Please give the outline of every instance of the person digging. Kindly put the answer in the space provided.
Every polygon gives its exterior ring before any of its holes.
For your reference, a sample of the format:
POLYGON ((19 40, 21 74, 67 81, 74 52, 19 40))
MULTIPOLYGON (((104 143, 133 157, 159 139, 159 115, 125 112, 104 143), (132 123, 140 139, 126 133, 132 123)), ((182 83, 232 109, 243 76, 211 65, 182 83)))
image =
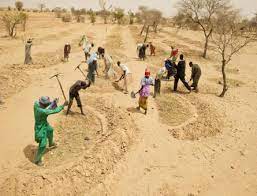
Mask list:
POLYGON ((194 88, 191 90, 193 90, 197 93, 199 91, 198 88, 198 83, 200 79, 201 75, 201 69, 199 65, 195 64, 192 63, 194 62, 190 62, 189 65, 192 69, 191 77, 190 81, 194 80, 193 81, 193 85, 192 83, 191 88, 194 88))
POLYGON ((39 166, 43 166, 42 157, 45 152, 47 146, 47 142, 48 140, 49 147, 54 148, 52 147, 56 147, 56 145, 53 140, 53 133, 54 129, 50 125, 47 120, 48 116, 54 114, 56 114, 60 112, 64 109, 64 107, 68 105, 68 103, 66 100, 62 106, 57 107, 57 99, 52 102, 51 102, 49 97, 45 96, 44 96, 34 103, 34 112, 35 124, 34 128, 35 134, 35 141, 39 144, 37 152, 34 160, 35 164, 39 166))
POLYGON ((117 62, 118 68, 119 66, 122 71, 123 72, 120 78, 118 79, 120 80, 114 81, 117 83, 121 81, 122 80, 124 80, 124 86, 123 90, 124 94, 128 94, 128 83, 127 85, 128 80, 127 82, 128 78, 127 79, 128 75, 129 74, 131 73, 129 69, 126 65, 120 63, 122 62, 119 61, 117 62))
POLYGON ((75 84, 72 85, 69 91, 69 103, 66 115, 68 115, 70 111, 71 107, 73 103, 74 98, 76 99, 77 105, 80 108, 82 116, 83 115, 85 115, 83 111, 83 109, 79 93, 80 90, 83 89, 85 90, 86 88, 90 87, 91 83, 91 82, 86 83, 88 82, 78 80, 75 84))

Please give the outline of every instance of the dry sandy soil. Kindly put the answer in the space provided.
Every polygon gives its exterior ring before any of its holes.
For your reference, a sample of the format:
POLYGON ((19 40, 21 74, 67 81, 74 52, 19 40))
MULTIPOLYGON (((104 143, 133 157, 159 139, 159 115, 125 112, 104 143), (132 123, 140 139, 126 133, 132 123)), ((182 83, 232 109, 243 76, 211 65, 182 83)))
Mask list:
MULTIPOLYGON (((212 46, 207 60, 200 58, 203 42, 203 38, 200 32, 182 30, 178 31, 170 27, 161 27, 159 34, 151 34, 150 38, 157 47, 157 56, 148 58, 144 63, 136 58, 136 43, 144 39, 138 35, 140 26, 124 26, 82 23, 63 23, 49 14, 34 14, 30 16, 26 33, 20 33, 15 40, 6 38, 2 24, 0 28, 0 93, 0 195, 133 195, 198 196, 257 196, 257 150, 256 146, 257 136, 257 69, 255 65, 257 58, 257 44, 253 43, 233 59, 227 70, 229 79, 230 88, 225 98, 221 99, 217 95, 221 91, 219 61, 212 46), (59 148, 47 151, 44 157, 44 167, 37 167, 32 163, 37 147, 33 137, 33 102, 43 95, 62 98, 57 82, 48 78, 58 72, 64 73, 61 79, 66 92, 75 81, 84 77, 75 68, 84 58, 82 50, 78 46, 78 41, 84 33, 98 46, 105 46, 109 54, 127 64, 132 72, 132 79, 129 86, 130 91, 138 89, 140 80, 146 67, 150 67, 153 75, 162 64, 163 59, 169 54, 169 45, 175 45, 186 57, 187 61, 191 60, 201 65, 203 73, 200 83, 200 93, 187 94, 180 82, 179 93, 171 93, 172 81, 162 83, 162 94, 157 99, 149 98, 149 112, 146 116, 136 110, 137 100, 121 92, 122 82, 117 86, 112 83, 114 79, 105 80, 102 71, 104 66, 100 66, 100 74, 95 85, 81 94, 82 99, 87 116, 82 117, 74 103, 72 115, 67 117, 62 113, 48 118, 55 129, 55 138, 59 148), (32 50, 34 65, 23 66, 24 50, 24 40, 28 37, 34 37, 35 41, 32 50), (70 62, 62 63, 62 49, 66 42, 72 43, 72 50, 70 62)), ((187 67, 187 77, 191 73, 187 67)), ((119 68, 114 68, 119 74, 119 68)), ((99 65, 103 65, 102 59, 99 65)), ((86 70, 85 64, 82 70, 86 70)))

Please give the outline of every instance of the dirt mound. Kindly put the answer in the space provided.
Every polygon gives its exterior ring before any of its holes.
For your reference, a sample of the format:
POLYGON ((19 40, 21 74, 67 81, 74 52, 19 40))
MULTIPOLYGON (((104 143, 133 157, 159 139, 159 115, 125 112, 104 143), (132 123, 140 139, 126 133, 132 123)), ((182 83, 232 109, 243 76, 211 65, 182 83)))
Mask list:
POLYGON ((102 182, 106 175, 112 170, 114 165, 128 149, 132 142, 136 132, 135 124, 129 114, 113 106, 108 98, 98 97, 89 97, 85 100, 91 107, 89 117, 82 117, 75 114, 67 118, 63 116, 56 128, 60 143, 58 148, 45 155, 46 165, 44 168, 39 168, 30 163, 18 167, 16 172, 8 177, 0 187, 0 195, 78 195, 83 194, 98 184, 102 182), (97 119, 103 119, 98 115, 101 114, 105 119, 105 123, 101 120, 101 124, 97 119), (97 108, 95 111, 93 108, 97 108))
MULTIPOLYGON (((33 65, 30 65, 31 68, 42 68, 56 65, 61 63, 62 61, 63 63, 63 47, 59 48, 56 51, 52 52, 45 52, 37 53, 33 58, 33 65)), ((78 44, 80 40, 79 38, 75 38, 77 39, 73 39, 70 44, 71 44, 72 49, 71 54, 77 52, 81 49, 78 44)))
POLYGON ((111 93, 115 91, 114 86, 113 88, 112 84, 110 80, 103 79, 105 78, 99 78, 99 76, 96 80, 96 81, 95 85, 93 85, 89 88, 88 88, 87 92, 90 93, 99 93, 103 94, 104 93, 111 93))
POLYGON ((185 100, 181 98, 181 97, 174 94, 168 93, 170 94, 163 94, 156 99, 157 106, 159 110, 159 114, 160 116, 161 122, 170 126, 176 126, 180 125, 185 122, 192 116, 194 115, 193 112, 185 101, 185 100))
POLYGON ((2 101, 7 98, 14 94, 18 93, 19 91, 28 85, 30 81, 29 76, 25 71, 26 67, 22 65, 7 65, 0 69, 0 99, 2 99, 2 101))
POLYGON ((34 65, 31 66, 34 68, 40 68, 44 67, 51 66, 61 63, 63 58, 63 53, 61 49, 60 49, 55 52, 44 52, 36 54, 35 58, 34 59, 34 65))
POLYGON ((173 137, 178 139, 187 140, 197 140, 202 137, 207 137, 214 136, 219 133, 220 133, 222 129, 223 123, 221 115, 216 112, 217 110, 211 105, 207 102, 204 101, 198 97, 190 95, 188 95, 187 98, 191 103, 193 105, 196 107, 198 116, 196 119, 185 126, 180 127, 171 129, 169 130, 173 137))

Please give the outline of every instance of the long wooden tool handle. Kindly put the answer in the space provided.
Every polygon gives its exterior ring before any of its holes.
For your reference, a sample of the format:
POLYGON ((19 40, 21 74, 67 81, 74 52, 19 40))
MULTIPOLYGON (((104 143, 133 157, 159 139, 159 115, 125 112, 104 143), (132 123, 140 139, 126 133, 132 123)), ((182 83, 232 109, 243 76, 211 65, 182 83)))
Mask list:
POLYGON ((60 86, 63 96, 65 100, 66 101, 67 101, 63 88, 60 81, 58 77, 57 76, 57 80, 60 86))
POLYGON ((86 75, 79 67, 80 72, 84 75, 85 78, 86 76, 86 75))

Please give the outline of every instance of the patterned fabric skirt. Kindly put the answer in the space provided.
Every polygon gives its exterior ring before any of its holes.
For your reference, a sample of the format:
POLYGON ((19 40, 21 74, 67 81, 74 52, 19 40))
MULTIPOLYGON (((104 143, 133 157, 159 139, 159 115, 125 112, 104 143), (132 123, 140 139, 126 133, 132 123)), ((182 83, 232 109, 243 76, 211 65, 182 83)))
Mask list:
POLYGON ((148 100, 147 102, 148 97, 146 97, 140 96, 139 99, 139 107, 145 110, 147 110, 148 100))

